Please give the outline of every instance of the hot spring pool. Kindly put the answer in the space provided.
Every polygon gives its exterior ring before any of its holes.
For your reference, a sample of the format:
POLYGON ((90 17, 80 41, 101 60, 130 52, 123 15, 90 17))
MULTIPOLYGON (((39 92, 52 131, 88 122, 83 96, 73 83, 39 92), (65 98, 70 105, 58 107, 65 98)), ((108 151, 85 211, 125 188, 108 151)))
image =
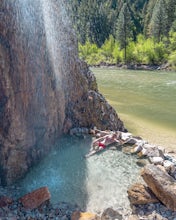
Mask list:
POLYGON ((129 202, 127 196, 127 188, 133 183, 138 181, 140 168, 136 164, 136 157, 122 153, 121 151, 108 149, 100 153, 89 158, 85 159, 84 156, 90 150, 91 138, 88 136, 83 139, 68 136, 62 138, 54 149, 50 153, 50 154, 28 173, 26 177, 17 185, 20 187, 20 196, 37 188, 44 186, 48 186, 51 196, 51 202, 56 203, 60 201, 68 202, 79 205, 83 209, 98 213, 109 207, 117 209, 121 207, 128 209, 129 207, 129 202))

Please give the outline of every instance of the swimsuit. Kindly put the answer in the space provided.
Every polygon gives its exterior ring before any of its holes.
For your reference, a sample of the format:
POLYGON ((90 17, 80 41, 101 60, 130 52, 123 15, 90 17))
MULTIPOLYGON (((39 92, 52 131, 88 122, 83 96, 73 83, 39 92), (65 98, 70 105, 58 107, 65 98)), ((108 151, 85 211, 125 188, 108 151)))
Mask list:
POLYGON ((106 148, 106 145, 100 142, 98 142, 98 146, 104 149, 106 148))

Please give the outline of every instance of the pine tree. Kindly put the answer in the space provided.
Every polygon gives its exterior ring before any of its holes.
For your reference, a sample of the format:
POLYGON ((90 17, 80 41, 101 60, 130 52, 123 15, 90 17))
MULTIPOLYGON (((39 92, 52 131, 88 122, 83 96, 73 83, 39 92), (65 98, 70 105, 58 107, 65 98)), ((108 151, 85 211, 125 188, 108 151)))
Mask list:
POLYGON ((127 3, 124 3, 119 15, 117 22, 116 33, 116 38, 120 45, 121 49, 124 49, 124 58, 126 64, 127 50, 127 45, 129 40, 132 36, 132 28, 133 24, 132 22, 130 12, 127 3))
POLYGON ((172 21, 170 30, 173 32, 176 32, 176 3, 174 7, 173 6, 174 10, 173 21, 172 21))
POLYGON ((96 43, 99 47, 103 44, 106 39, 108 39, 109 35, 113 33, 114 26, 116 17, 115 13, 116 11, 116 1, 114 0, 108 0, 110 1, 104 0, 70 0, 70 4, 72 5, 72 20, 78 36, 79 41, 83 44, 88 40, 93 43, 96 43))
POLYGON ((146 37, 148 37, 150 34, 150 30, 149 26, 151 21, 152 16, 154 7, 155 7, 157 0, 149 0, 149 1, 145 6, 145 8, 143 8, 143 18, 144 28, 143 26, 144 31, 143 32, 146 37))
POLYGON ((176 12, 175 14, 176 10, 176 0, 166 0, 167 10, 168 19, 167 30, 169 32, 173 23, 176 18, 176 12))
POLYGON ((159 42, 161 41, 163 36, 166 36, 167 32, 167 26, 168 20, 166 9, 165 1, 163 0, 157 0, 157 1, 154 8, 151 20, 150 27, 150 35, 152 36, 159 42))
POLYGON ((129 8, 131 15, 132 20, 134 24, 135 29, 133 31, 134 36, 135 40, 137 36, 140 32, 141 34, 143 30, 143 16, 144 16, 143 12, 144 12, 143 10, 144 8, 147 4, 148 0, 127 0, 129 6, 130 4, 130 8, 129 8))

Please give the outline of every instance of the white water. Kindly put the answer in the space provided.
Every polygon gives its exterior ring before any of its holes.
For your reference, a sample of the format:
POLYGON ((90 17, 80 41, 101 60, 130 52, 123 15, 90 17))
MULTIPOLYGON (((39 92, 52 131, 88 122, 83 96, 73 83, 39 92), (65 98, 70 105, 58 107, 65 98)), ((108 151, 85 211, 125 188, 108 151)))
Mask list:
POLYGON ((63 69, 62 71, 63 65, 63 58, 65 50, 64 49, 66 43, 65 41, 65 37, 67 37, 67 34, 63 32, 63 27, 66 27, 67 17, 65 14, 64 8, 63 6, 63 2, 61 1, 59 5, 56 2, 52 1, 44 0, 46 1, 40 0, 41 4, 41 8, 43 16, 45 32, 46 34, 46 42, 47 48, 50 56, 50 60, 52 64, 52 68, 55 75, 57 88, 60 89, 62 88, 62 79, 64 71, 63 69))
POLYGON ((40 164, 35 167, 27 174, 26 178, 20 181, 20 196, 42 186, 48 186, 49 190, 51 193, 51 202, 56 203, 60 201, 71 202, 69 203, 77 204, 82 208, 94 212, 101 212, 108 207, 114 207, 115 209, 122 208, 129 209, 129 202, 127 196, 127 189, 130 185, 138 180, 139 176, 139 168, 136 164, 137 159, 133 156, 124 154, 119 150, 114 151, 109 149, 97 155, 95 155, 87 159, 84 158, 84 155, 89 152, 91 139, 87 137, 83 139, 64 137, 58 145, 40 164))

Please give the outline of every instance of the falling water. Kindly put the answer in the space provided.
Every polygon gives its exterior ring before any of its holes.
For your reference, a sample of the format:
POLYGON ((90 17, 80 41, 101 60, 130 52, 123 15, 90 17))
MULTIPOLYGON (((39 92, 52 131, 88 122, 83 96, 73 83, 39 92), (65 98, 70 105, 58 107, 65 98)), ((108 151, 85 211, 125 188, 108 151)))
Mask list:
POLYGON ((64 53, 68 50, 64 48, 68 46, 66 42, 68 42, 66 30, 64 33, 63 27, 67 27, 67 22, 68 22, 65 10, 62 1, 60 1, 58 6, 58 3, 53 1, 46 1, 40 0, 41 8, 43 16, 44 26, 45 31, 46 35, 46 44, 49 52, 51 63, 52 61, 52 66, 54 73, 56 77, 56 83, 58 88, 62 87, 62 78, 64 74, 64 67, 63 63, 65 58, 68 56, 64 53))
MULTIPOLYGON (((31 43, 31 40, 34 40, 35 46, 38 47, 37 40, 39 44, 39 42, 42 38, 45 39, 46 49, 43 53, 49 53, 49 57, 52 67, 52 71, 54 72, 58 89, 62 87, 62 79, 66 72, 67 72, 67 68, 70 57, 67 51, 75 50, 75 45, 71 44, 70 39, 70 24, 64 4, 62 0, 57 1, 55 0, 52 1, 46 0, 33 1, 29 0, 16 0, 14 4, 15 4, 14 10, 16 10, 16 23, 19 24, 15 26, 20 29, 18 29, 19 37, 21 36, 21 41, 24 36, 29 39, 29 43, 31 43), (39 39, 32 39, 37 37, 39 39)), ((31 45, 27 45, 30 47, 27 49, 30 49, 31 45)))

